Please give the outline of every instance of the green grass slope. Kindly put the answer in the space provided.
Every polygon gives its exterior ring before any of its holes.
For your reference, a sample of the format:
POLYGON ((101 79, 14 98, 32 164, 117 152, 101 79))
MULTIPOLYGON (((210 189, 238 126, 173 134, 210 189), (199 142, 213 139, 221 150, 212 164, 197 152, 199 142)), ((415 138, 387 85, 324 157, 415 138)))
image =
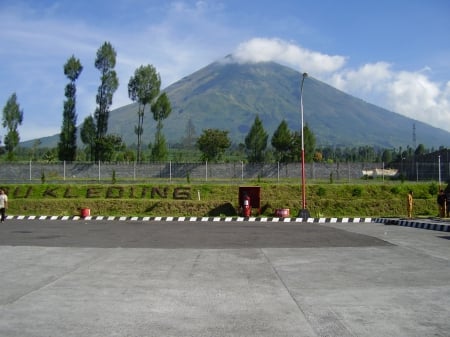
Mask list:
MULTIPOLYGON (((114 216, 235 216, 239 212, 238 197, 239 185, 205 184, 164 185, 156 186, 157 190, 147 185, 112 184, 86 185, 81 184, 73 185, 63 184, 61 185, 16 185, 4 186, 9 197, 8 215, 80 215, 80 208, 91 208, 91 215, 114 216)), ((406 184, 396 184, 366 183, 364 184, 313 184, 308 186, 307 191, 308 208, 312 217, 374 217, 395 216, 404 217, 406 212, 406 195, 409 189, 414 191, 415 199, 414 215, 419 216, 437 216, 436 194, 438 185, 434 183, 406 184)), ((255 182, 254 186, 261 186, 261 204, 262 216, 272 217, 278 208, 289 208, 292 216, 296 217, 301 206, 301 191, 298 184, 279 184, 267 182, 255 182)))

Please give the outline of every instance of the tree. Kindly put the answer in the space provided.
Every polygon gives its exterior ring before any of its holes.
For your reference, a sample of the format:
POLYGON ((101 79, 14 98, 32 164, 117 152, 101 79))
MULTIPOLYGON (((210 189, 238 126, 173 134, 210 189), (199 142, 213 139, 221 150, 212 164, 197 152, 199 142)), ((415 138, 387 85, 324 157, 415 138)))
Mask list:
POLYGON ((94 114, 96 129, 95 156, 95 160, 103 160, 103 152, 96 146, 104 143, 103 139, 106 135, 108 126, 109 110, 112 103, 113 94, 117 89, 119 85, 118 79, 114 69, 116 62, 116 53, 110 42, 105 42, 99 49, 97 52, 97 56, 95 62, 95 67, 101 72, 101 83, 98 89, 96 99, 97 107, 94 114))
POLYGON ((385 149, 382 154, 382 161, 385 163, 390 163, 392 160, 392 150, 386 149, 385 149))
POLYGON ((122 138, 118 135, 113 135, 109 134, 99 139, 96 139, 95 147, 102 152, 102 161, 112 161, 115 153, 121 151, 125 151, 126 147, 122 140, 122 138))
POLYGON ((159 124, 160 123, 170 115, 171 111, 171 105, 168 97, 166 93, 162 93, 158 98, 154 104, 152 104, 151 108, 153 115, 154 120, 159 124))
POLYGON ((11 160, 14 158, 14 150, 20 141, 20 137, 18 131, 18 126, 22 124, 23 118, 23 110, 21 110, 19 105, 17 99, 16 93, 13 93, 8 100, 3 110, 3 116, 2 123, 3 127, 7 129, 7 133, 4 139, 5 148, 8 154, 8 159, 11 160))
POLYGON ((305 125, 303 130, 304 134, 304 138, 305 156, 305 161, 307 162, 311 162, 313 161, 316 145, 316 140, 314 135, 307 125, 305 125))
POLYGON ((77 129, 76 124, 77 120, 76 109, 76 87, 75 82, 81 73, 83 68, 79 60, 72 56, 64 66, 64 73, 70 81, 70 83, 66 85, 65 91, 66 101, 64 102, 63 117, 63 121, 60 136, 60 141, 58 144, 58 156, 59 160, 75 161, 76 157, 76 135, 77 129))
POLYGON ((285 120, 283 120, 275 131, 272 137, 271 142, 272 145, 276 151, 275 156, 278 161, 283 162, 289 162, 290 157, 290 153, 292 145, 292 135, 285 120))
POLYGON ((155 143, 151 148, 151 157, 152 161, 163 161, 167 159, 168 157, 168 153, 167 144, 164 136, 159 129, 156 133, 155 136, 155 143))
POLYGON ((154 120, 157 122, 157 130, 155 134, 155 143, 152 150, 152 159, 161 161, 166 159, 168 153, 166 144, 165 139, 162 133, 162 126, 163 128, 162 120, 166 119, 170 115, 171 111, 171 106, 170 102, 166 93, 162 93, 158 98, 152 105, 151 108, 153 115, 154 120))
POLYGON ((228 131, 225 131, 217 129, 206 129, 198 139, 197 144, 198 149, 202 152, 202 160, 207 161, 211 161, 220 159, 221 155, 231 146, 231 142, 228 136, 228 131))
POLYGON ((416 156, 420 156, 425 154, 426 152, 425 146, 423 144, 419 144, 416 149, 414 153, 416 156))
MULTIPOLYGON (((306 124, 303 129, 304 135, 305 162, 312 162, 314 158, 315 150, 315 136, 306 124)), ((293 161, 301 161, 301 150, 302 146, 301 141, 301 135, 299 132, 295 132, 292 136, 292 141, 291 156, 293 161)))
POLYGON ((81 139, 83 143, 88 146, 87 147, 88 157, 90 161, 93 161, 95 158, 94 154, 96 137, 96 130, 94 118, 91 116, 87 116, 89 117, 86 117, 82 125, 80 132, 81 139))
POLYGON ((264 161, 264 152, 267 146, 268 135, 264 129, 261 121, 258 115, 257 115, 251 128, 245 139, 245 144, 247 152, 247 157, 250 163, 259 163, 264 161))
POLYGON ((135 132, 137 136, 137 161, 141 162, 141 149, 143 129, 143 124, 145 107, 150 104, 159 95, 161 82, 160 76, 152 65, 145 66, 141 66, 135 70, 134 76, 130 78, 128 86, 128 93, 131 100, 138 103, 138 124, 135 128, 135 132))

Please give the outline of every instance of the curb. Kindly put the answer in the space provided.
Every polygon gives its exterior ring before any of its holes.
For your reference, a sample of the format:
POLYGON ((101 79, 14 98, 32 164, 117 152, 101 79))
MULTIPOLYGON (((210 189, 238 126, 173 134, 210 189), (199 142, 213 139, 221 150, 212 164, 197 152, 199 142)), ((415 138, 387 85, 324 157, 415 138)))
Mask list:
POLYGON ((44 215, 40 216, 28 215, 30 216, 17 215, 12 216, 8 215, 7 220, 60 220, 67 221, 76 220, 93 221, 97 220, 118 221, 161 221, 184 222, 267 222, 290 223, 368 223, 372 222, 377 223, 382 223, 386 225, 394 225, 415 228, 438 231, 450 232, 450 223, 443 224, 437 220, 427 220, 423 221, 406 219, 390 218, 317 218, 309 218, 305 220, 301 218, 277 217, 181 217, 158 217, 160 216, 148 217, 118 216, 49 216, 44 215))
POLYGON ((446 223, 444 224, 439 222, 439 220, 427 220, 425 221, 417 220, 401 219, 389 218, 374 218, 374 222, 378 223, 382 223, 386 225, 393 225, 430 230, 448 232, 450 232, 450 224, 446 223))
POLYGON ((302 218, 265 217, 169 217, 143 217, 121 216, 88 216, 84 217, 78 216, 29 216, 18 216, 7 216, 7 219, 28 220, 97 220, 120 221, 162 221, 185 222, 266 222, 281 222, 288 223, 292 222, 297 223, 301 222, 312 223, 354 223, 373 222, 373 218, 309 218, 304 221, 302 218))

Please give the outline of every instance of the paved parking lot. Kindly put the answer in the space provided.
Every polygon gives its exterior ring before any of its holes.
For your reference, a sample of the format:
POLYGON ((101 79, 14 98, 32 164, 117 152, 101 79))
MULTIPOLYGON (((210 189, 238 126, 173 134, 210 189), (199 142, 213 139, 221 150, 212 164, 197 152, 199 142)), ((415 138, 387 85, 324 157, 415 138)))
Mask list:
POLYGON ((374 223, 284 223, 240 222, 189 222, 113 221, 9 220, 0 226, 0 336, 22 337, 61 336, 292 336, 392 336, 399 337, 450 336, 450 233, 374 223))

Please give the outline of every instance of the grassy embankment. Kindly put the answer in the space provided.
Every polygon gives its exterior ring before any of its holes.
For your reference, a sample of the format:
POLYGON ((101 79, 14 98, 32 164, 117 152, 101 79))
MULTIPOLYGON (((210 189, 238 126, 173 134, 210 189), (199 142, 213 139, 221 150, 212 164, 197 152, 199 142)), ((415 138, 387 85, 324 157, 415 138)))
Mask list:
MULTIPOLYGON (((80 215, 80 208, 90 208, 91 215, 116 216, 236 216, 238 209, 238 196, 239 184, 196 183, 192 184, 181 183, 129 184, 120 182, 113 184, 47 184, 9 185, 3 186, 7 191, 9 199, 8 215, 80 215)), ((414 216, 437 216, 436 196, 438 187, 437 183, 363 182, 356 184, 332 184, 328 183, 312 184, 307 185, 307 206, 312 217, 384 217, 391 216, 404 217, 406 212, 406 193, 411 189, 414 193, 414 216)), ((256 181, 245 186, 261 186, 261 202, 262 216, 273 216, 276 208, 289 208, 292 217, 296 217, 301 206, 301 190, 298 183, 276 183, 256 181)))

